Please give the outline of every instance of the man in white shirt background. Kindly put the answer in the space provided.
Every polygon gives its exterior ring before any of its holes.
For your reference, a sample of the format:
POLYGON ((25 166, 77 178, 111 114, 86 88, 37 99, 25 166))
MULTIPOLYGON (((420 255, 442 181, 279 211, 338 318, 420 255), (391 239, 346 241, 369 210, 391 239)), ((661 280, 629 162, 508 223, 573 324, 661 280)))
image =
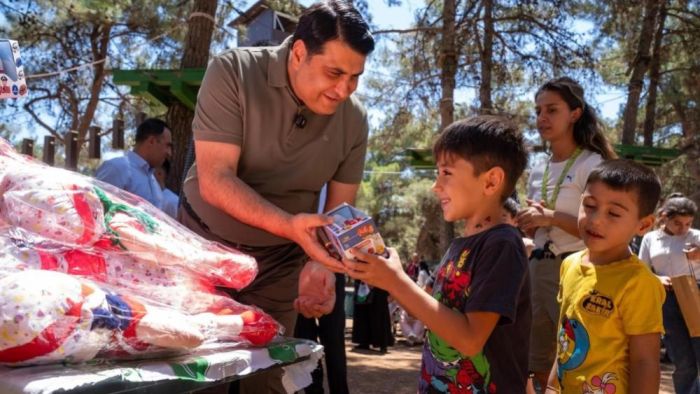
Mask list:
POLYGON ((97 170, 95 177, 100 180, 137 195, 148 201, 160 209, 164 209, 164 199, 162 190, 154 175, 155 169, 161 167, 166 160, 170 158, 172 151, 172 134, 166 123, 159 119, 148 118, 136 128, 135 145, 132 151, 127 151, 124 155, 105 161, 97 170))

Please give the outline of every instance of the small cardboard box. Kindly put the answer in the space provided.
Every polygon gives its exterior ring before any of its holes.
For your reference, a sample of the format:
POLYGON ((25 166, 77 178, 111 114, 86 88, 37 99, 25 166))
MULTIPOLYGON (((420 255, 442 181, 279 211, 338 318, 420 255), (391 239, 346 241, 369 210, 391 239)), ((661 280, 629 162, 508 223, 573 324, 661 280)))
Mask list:
POLYGON ((20 57, 18 41, 4 39, 0 39, 0 99, 13 98, 18 98, 27 94, 27 86, 23 67, 23 63, 20 57))
POLYGON ((326 248, 335 257, 340 259, 341 256, 351 259, 355 256, 350 254, 348 250, 354 247, 358 247, 362 251, 379 255, 386 255, 387 253, 385 245, 372 219, 361 211, 348 204, 345 203, 327 212, 326 215, 332 217, 334 221, 332 224, 324 226, 319 235, 326 248))

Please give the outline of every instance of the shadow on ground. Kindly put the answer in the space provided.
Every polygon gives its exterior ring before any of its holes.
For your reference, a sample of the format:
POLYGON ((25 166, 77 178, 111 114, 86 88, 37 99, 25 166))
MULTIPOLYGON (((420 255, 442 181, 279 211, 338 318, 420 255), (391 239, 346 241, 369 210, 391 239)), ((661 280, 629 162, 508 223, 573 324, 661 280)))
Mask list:
MULTIPOLYGON (((371 350, 353 350, 353 345, 350 341, 350 336, 352 324, 352 320, 348 318, 346 333, 346 348, 348 371, 348 384, 351 394, 415 394, 417 390, 422 346, 408 346, 401 336, 397 336, 396 346, 390 347, 388 353, 384 354, 371 350)), ((670 394, 674 393, 671 376, 673 368, 671 364, 661 363, 661 385, 660 394, 670 394)))

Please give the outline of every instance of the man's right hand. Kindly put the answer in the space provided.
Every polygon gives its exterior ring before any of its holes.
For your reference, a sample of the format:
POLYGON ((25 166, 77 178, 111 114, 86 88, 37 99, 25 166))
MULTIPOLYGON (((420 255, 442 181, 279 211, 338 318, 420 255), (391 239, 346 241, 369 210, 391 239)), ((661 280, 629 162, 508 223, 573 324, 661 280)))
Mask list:
POLYGON ((336 281, 335 275, 322 265, 314 261, 308 261, 300 273, 298 286, 299 296, 294 302, 294 306, 296 310, 307 318, 318 318, 332 312, 336 301, 335 285, 336 281))
POLYGON ((294 215, 291 219, 288 238, 298 244, 306 253, 310 258, 322 264, 331 271, 339 273, 344 273, 345 269, 342 263, 331 256, 318 240, 317 235, 318 228, 333 222, 331 218, 327 216, 319 214, 306 214, 302 213, 294 215))

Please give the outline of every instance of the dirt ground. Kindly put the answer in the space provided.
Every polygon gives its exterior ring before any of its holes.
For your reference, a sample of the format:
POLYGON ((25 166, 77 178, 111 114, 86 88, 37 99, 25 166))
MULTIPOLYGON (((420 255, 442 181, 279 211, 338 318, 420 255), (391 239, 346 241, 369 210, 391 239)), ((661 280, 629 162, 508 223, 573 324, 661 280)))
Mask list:
MULTIPOLYGON (((383 354, 373 351, 354 351, 350 338, 352 319, 347 319, 346 342, 346 348, 348 371, 348 384, 351 393, 364 394, 403 394, 416 393, 418 382, 421 353, 421 346, 409 347, 399 333, 395 346, 389 348, 388 354, 383 354)), ((672 365, 662 362, 662 377, 660 393, 669 394, 673 393, 671 379, 672 365)))

